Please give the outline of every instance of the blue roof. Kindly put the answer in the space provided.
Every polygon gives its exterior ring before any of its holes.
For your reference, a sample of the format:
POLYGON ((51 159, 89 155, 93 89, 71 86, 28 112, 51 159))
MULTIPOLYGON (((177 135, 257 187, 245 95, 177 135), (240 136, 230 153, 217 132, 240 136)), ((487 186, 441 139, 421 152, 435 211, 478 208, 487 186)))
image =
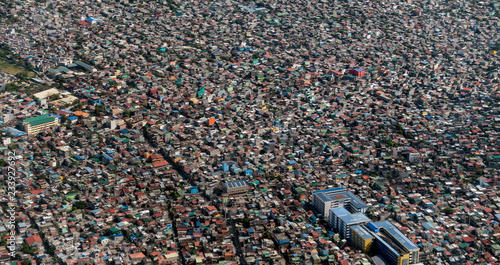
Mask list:
POLYGON ((368 217, 361 213, 357 213, 351 214, 348 210, 343 207, 340 207, 336 208, 330 209, 330 214, 334 214, 339 218, 347 225, 352 225, 356 224, 369 222, 371 221, 368 217))
POLYGON ((279 240, 279 244, 283 244, 291 242, 287 239, 281 239, 283 240, 279 240))
POLYGON ((75 159, 80 160, 84 160, 86 159, 78 155, 73 155, 75 159))
POLYGON ((316 195, 324 202, 327 202, 332 200, 328 197, 328 196, 323 193, 320 193, 316 195))
POLYGON ((18 130, 12 127, 8 127, 3 130, 4 132, 8 132, 14 137, 16 137, 21 136, 26 134, 25 132, 18 130))
POLYGON ((335 188, 323 190, 315 191, 314 190, 313 194, 318 193, 323 193, 335 191, 346 190, 346 188, 342 187, 338 188, 335 188))
POLYGON ((418 249, 418 246, 417 246, 409 239, 398 229, 388 221, 382 221, 373 223, 381 228, 384 228, 391 236, 406 248, 410 250, 418 249))
POLYGON ((350 212, 346 209, 343 207, 340 207, 331 209, 330 210, 331 215, 332 213, 336 215, 338 217, 350 215, 350 212))
POLYGON ((349 199, 350 204, 356 209, 367 208, 368 206, 364 203, 356 196, 351 192, 346 190, 346 188, 342 187, 340 188, 336 188, 318 191, 312 192, 317 196, 324 202, 335 201, 339 201, 341 200, 346 201, 349 199))
POLYGON ((430 229, 434 228, 429 222, 425 222, 421 225, 427 230, 431 230, 430 229))
POLYGON ((363 227, 359 225, 355 225, 350 227, 352 231, 353 231, 364 239, 370 239, 374 237, 363 227))
POLYGON ((377 239, 377 243, 380 244, 382 244, 397 257, 401 256, 400 255, 398 251, 397 251, 388 243, 377 234, 376 233, 372 233, 373 236, 377 239))
POLYGON ((349 190, 347 193, 347 196, 351 198, 350 204, 351 203, 355 208, 359 209, 360 208, 364 208, 369 207, 364 203, 356 196, 351 192, 349 190))
POLYGON ((376 232, 377 233, 379 232, 378 228, 379 227, 374 224, 375 223, 370 222, 368 224, 367 222, 367 227, 372 231, 376 232))
POLYGON ((237 187, 244 186, 248 185, 246 181, 237 181, 233 182, 230 182, 225 184, 226 187, 228 188, 232 188, 237 187))
POLYGON ((368 217, 361 213, 357 213, 355 214, 351 214, 346 216, 340 217, 347 225, 349 225, 361 223, 365 223, 370 221, 370 219, 368 217))
POLYGON ((112 159, 113 161, 113 158, 107 154, 103 154, 103 157, 111 161, 112 159))

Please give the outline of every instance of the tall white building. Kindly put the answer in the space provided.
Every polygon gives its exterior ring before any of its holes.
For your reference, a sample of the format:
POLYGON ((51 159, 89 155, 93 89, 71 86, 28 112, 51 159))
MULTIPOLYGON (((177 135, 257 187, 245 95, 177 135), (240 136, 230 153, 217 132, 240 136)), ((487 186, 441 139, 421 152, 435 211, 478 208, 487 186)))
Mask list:
POLYGON ((364 203, 356 196, 352 192, 348 191, 343 187, 340 188, 335 188, 313 192, 312 201, 313 206, 326 218, 330 217, 329 216, 329 210, 333 208, 344 207, 352 213, 365 213, 368 207, 365 203, 364 203))

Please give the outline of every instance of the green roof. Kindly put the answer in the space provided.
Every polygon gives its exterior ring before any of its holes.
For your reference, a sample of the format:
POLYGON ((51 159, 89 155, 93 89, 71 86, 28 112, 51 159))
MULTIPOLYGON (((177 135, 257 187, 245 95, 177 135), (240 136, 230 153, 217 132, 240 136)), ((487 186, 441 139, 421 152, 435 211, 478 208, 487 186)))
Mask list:
POLYGON ((109 229, 109 230, 113 235, 118 234, 122 231, 118 228, 116 227, 112 227, 110 228, 109 229))
POLYGON ((49 114, 44 114, 46 115, 43 115, 31 118, 25 120, 25 122, 29 123, 32 127, 33 126, 49 122, 54 121, 55 118, 48 115, 49 114))

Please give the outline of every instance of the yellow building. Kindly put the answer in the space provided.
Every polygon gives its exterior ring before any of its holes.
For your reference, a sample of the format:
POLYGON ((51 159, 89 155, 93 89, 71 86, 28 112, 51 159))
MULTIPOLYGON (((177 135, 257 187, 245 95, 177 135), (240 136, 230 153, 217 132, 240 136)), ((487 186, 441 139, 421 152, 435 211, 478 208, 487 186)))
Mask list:
POLYGON ((361 250, 365 253, 367 253, 371 251, 372 244, 375 237, 371 235, 369 231, 366 230, 366 229, 359 225, 355 225, 350 227, 351 231, 351 245, 361 250))
POLYGON ((35 117, 24 120, 24 128, 25 132, 29 135, 33 135, 37 134, 45 129, 55 127, 59 125, 59 119, 51 116, 47 114, 35 117))
POLYGON ((381 221, 379 222, 372 222, 363 227, 367 231, 374 237, 374 241, 372 251, 379 255, 387 262, 392 265, 407 265, 419 263, 419 247, 416 245, 409 239, 397 228, 388 221, 381 221))
POLYGON ((389 265, 409 265, 419 263, 419 247, 416 245, 409 239, 397 228, 388 221, 381 221, 379 222, 371 222, 364 225, 354 225, 350 227, 350 245, 359 249, 366 253, 371 253, 379 256, 385 260, 389 265))

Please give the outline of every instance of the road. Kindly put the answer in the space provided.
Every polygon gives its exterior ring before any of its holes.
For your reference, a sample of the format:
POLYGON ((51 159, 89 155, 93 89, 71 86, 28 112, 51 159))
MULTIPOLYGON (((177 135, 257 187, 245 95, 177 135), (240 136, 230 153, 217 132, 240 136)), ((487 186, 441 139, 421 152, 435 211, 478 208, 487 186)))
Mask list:
MULTIPOLYGON (((238 233, 236 227, 235 221, 231 218, 224 217, 231 235, 231 239, 236 250, 236 255, 239 257, 241 265, 247 265, 243 255, 243 252, 238 241, 238 233)), ((152 146, 156 148, 160 148, 160 152, 166 161, 171 164, 178 174, 183 177, 183 179, 189 182, 189 184, 193 185, 195 184, 190 181, 190 177, 174 163, 163 149, 161 148, 155 143, 151 141, 144 135, 147 142, 152 146)), ((206 201, 210 201, 210 198, 205 197, 202 193, 199 193, 200 196, 204 196, 206 201)), ((187 261, 183 258, 181 258, 182 261, 185 265, 187 261)), ((181 256, 181 250, 179 250, 179 255, 181 256)), ((178 240, 176 242, 178 245, 178 240)))

